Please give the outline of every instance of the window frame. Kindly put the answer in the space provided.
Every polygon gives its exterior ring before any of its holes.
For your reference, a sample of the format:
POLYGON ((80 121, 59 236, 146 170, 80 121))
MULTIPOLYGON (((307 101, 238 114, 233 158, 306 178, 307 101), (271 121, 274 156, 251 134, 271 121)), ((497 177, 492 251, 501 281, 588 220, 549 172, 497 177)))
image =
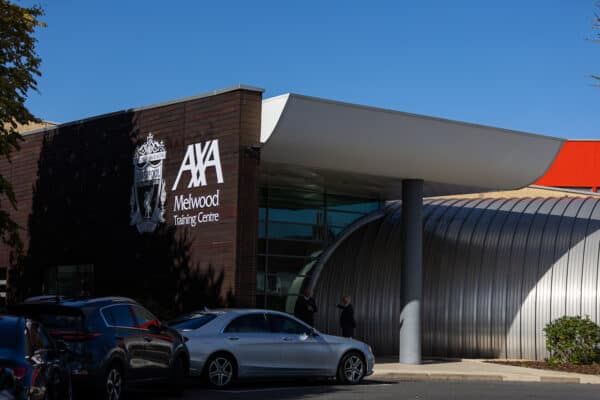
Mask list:
POLYGON ((253 313, 248 313, 237 316, 227 323, 227 325, 223 328, 222 333, 227 334, 272 334, 271 328, 269 322, 267 318, 267 312, 251 312, 253 313), (232 324, 242 318, 246 318, 255 316, 262 315, 266 322, 267 331, 243 332, 229 332, 228 330, 232 324))
POLYGON ((295 319, 288 315, 278 314, 280 313, 267 312, 266 314, 269 321, 269 325, 271 329, 271 332, 276 334, 295 335, 309 334, 313 329, 300 321, 295 319), (295 333, 274 331, 270 319, 272 317, 276 317, 289 320, 304 328, 306 331, 299 333, 295 333))
POLYGON ((107 327, 113 328, 136 329, 140 329, 137 323, 137 319, 130 304, 124 303, 119 303, 117 304, 111 304, 101 307, 99 310, 100 315, 107 327), (134 324, 133 326, 114 325, 110 324, 104 314, 104 310, 115 307, 126 307, 128 310, 134 324))
POLYGON ((146 330, 150 330, 149 327, 143 327, 139 320, 137 315, 135 309, 138 308, 150 314, 150 315, 155 318, 147 321, 159 321, 159 319, 149 310, 142 306, 138 304, 132 304, 131 306, 130 304, 130 309, 137 327, 139 329, 146 330))

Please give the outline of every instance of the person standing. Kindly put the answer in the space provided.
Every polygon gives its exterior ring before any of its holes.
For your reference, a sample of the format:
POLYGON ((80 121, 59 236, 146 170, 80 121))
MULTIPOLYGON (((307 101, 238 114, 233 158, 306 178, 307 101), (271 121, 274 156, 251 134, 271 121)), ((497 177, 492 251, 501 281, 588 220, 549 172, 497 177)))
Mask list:
POLYGON ((304 291, 304 295, 299 297, 296 303, 294 310, 294 314, 296 317, 312 327, 314 326, 314 315, 318 310, 316 303, 313 297, 313 290, 307 287, 304 291))
POLYGON ((354 312, 353 307, 351 303, 351 297, 347 295, 342 297, 342 303, 337 305, 337 307, 342 310, 340 317, 340 325, 342 329, 342 336, 348 338, 352 338, 354 335, 354 330, 356 327, 356 322, 354 316, 354 312))

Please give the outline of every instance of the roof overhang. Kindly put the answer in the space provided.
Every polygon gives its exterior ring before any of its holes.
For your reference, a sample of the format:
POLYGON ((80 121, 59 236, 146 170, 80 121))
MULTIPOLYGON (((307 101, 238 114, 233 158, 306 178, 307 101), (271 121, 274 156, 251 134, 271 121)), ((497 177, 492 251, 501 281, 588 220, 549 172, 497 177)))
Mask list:
POLYGON ((264 100, 262 108, 261 135, 261 177, 271 183, 306 187, 323 186, 334 192, 361 195, 376 195, 385 199, 399 198, 403 179, 424 179, 424 195, 429 196, 522 188, 534 182, 542 176, 552 163, 563 143, 563 139, 364 106, 292 94, 286 94, 264 100))

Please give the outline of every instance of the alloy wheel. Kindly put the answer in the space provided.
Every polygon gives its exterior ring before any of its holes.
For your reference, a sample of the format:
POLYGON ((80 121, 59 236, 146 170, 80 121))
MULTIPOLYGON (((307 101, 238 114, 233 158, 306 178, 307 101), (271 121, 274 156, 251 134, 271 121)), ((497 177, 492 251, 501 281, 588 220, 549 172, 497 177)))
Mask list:
POLYGON ((363 378, 364 370, 364 364, 361 358, 357 355, 353 355, 348 357, 344 363, 343 370, 344 375, 346 379, 349 383, 357 383, 363 378))
POLYGON ((231 362, 227 358, 221 357, 217 357, 209 364, 208 375, 211 384, 218 387, 223 387, 228 385, 232 382, 234 368, 231 362))
POLYGON ((122 377, 120 372, 118 368, 112 367, 107 376, 106 384, 107 398, 109 400, 120 400, 122 392, 122 377))

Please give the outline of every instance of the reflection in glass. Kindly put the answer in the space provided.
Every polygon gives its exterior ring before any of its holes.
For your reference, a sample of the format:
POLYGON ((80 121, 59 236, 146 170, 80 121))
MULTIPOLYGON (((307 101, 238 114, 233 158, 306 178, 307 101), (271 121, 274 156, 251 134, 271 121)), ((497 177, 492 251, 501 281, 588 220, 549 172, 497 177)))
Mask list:
POLYGON ((301 286, 301 280, 310 275, 311 268, 324 248, 330 243, 348 226, 361 217, 379 208, 381 201, 358 198, 285 188, 261 188, 258 232, 259 236, 257 268, 257 306, 266 308, 284 310, 287 296, 296 296, 301 286))

